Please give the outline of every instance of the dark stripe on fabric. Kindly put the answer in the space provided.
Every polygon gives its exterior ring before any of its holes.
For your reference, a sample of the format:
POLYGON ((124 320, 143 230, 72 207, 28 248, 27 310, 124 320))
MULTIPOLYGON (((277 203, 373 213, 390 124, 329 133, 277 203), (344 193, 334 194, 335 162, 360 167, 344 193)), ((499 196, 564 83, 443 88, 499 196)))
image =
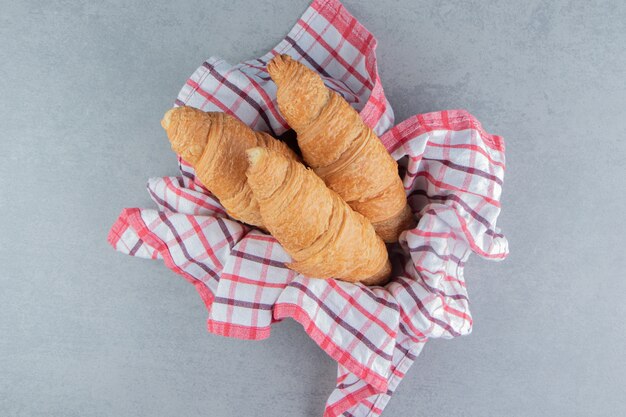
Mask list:
POLYGON ((197 261, 189 254, 185 245, 182 239, 173 225, 167 217, 164 212, 159 212, 159 217, 172 233, 174 237, 179 245, 184 256, 187 260, 199 267, 212 277, 218 281, 219 281, 220 277, 217 273, 205 265, 197 261))
POLYGON ((130 256, 134 256, 141 246, 142 246, 143 242, 140 238, 135 245, 133 247, 129 253, 130 256))
POLYGON ((167 202, 161 198, 149 188, 148 189, 149 193, 158 203, 172 212, 176 213, 177 211, 176 209, 167 202))
POLYGON ((307 52, 300 47, 291 37, 288 36, 285 38, 292 46, 302 57, 304 59, 314 68, 317 72, 325 77, 332 78, 329 73, 314 60, 311 56, 307 54, 307 52))
POLYGON ((461 264, 461 260, 455 256, 451 254, 449 255, 442 255, 435 251, 432 247, 426 245, 422 245, 414 248, 409 248, 409 249, 411 253, 422 252, 428 252, 432 253, 440 259, 446 261, 452 260, 460 264, 461 264))
POLYGON ((251 97, 237 86, 224 77, 217 71, 216 71, 214 66, 206 62, 202 65, 209 70, 210 74, 214 76, 219 82, 223 84, 231 90, 245 101, 257 111, 266 124, 272 136, 276 136, 269 119, 267 115, 260 105, 251 97))
POLYGON ((235 244, 234 240, 222 218, 218 217, 215 218, 220 228, 229 244, 229 247, 232 248, 235 244))
POLYGON ((418 357, 416 356, 403 346, 401 344, 397 343, 395 347, 399 350, 407 357, 412 360, 414 360, 418 357))
POLYGON ((430 315, 428 310, 418 297, 409 283, 401 279, 399 282, 406 290, 413 299, 420 310, 428 320, 437 325, 446 331, 453 336, 457 337, 461 335, 461 334, 452 328, 449 324, 430 315))
POLYGON ((476 220, 482 224, 486 229, 485 233, 493 237, 503 237, 503 235, 494 232, 491 228, 491 224, 483 217, 479 213, 474 210, 465 202, 455 194, 445 195, 430 195, 424 190, 414 190, 409 196, 409 198, 414 195, 420 195, 425 197, 429 199, 444 202, 450 200, 454 201, 457 203, 468 213, 476 220))
POLYGON ((242 301, 229 298, 220 297, 216 297, 213 301, 222 304, 239 307, 243 307, 251 309, 265 310, 268 311, 273 309, 273 305, 255 302, 242 301))
POLYGON ((376 347, 368 338, 341 318, 318 298, 308 288, 297 282, 292 282, 290 286, 294 287, 305 293, 309 297, 315 301, 321 309, 335 321, 339 325, 352 334, 372 351, 384 359, 391 360, 392 356, 376 347))
MULTIPOLYGON (((454 294, 450 295, 446 294, 443 290, 430 286, 423 278, 421 282, 429 291, 430 291, 435 293, 443 297, 458 300, 462 300, 469 301, 467 297, 468 296, 466 296, 462 294, 454 294)), ((420 275, 423 275, 417 270, 416 268, 416 272, 420 275)))
POLYGON ((286 269, 285 263, 266 258, 261 257, 237 250, 231 250, 231 254, 241 258, 273 267, 286 269))
POLYGON ((422 160, 427 161, 437 162, 447 166, 453 169, 464 172, 483 177, 495 182, 501 186, 502 186, 503 182, 499 177, 493 175, 477 169, 476 168, 463 166, 447 160, 434 159, 423 157, 422 160))
POLYGON ((390 302, 384 298, 378 296, 370 290, 368 289, 370 288, 365 288, 363 292, 366 295, 370 298, 377 303, 381 304, 398 312, 399 312, 399 307, 396 303, 390 302))

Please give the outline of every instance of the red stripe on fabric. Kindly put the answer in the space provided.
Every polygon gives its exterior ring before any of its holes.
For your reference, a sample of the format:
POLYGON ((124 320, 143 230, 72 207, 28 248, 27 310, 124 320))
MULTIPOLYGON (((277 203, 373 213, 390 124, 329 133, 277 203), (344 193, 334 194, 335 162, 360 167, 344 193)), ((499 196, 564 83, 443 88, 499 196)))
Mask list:
POLYGON ((258 115, 263 119, 272 136, 276 136, 271 123, 267 115, 261 105, 254 100, 249 94, 250 90, 254 87, 249 83, 243 90, 237 85, 229 80, 229 73, 236 71, 235 67, 231 68, 228 72, 222 75, 215 67, 214 65, 204 61, 203 66, 208 69, 210 74, 216 79, 220 86, 224 86, 229 89, 238 96, 238 100, 235 104, 230 106, 230 111, 236 111, 239 106, 244 102, 257 111, 258 115))
POLYGON ((370 384, 375 388, 377 392, 386 392, 388 382, 383 376, 367 368, 353 357, 351 353, 345 351, 334 343, 327 335, 318 328, 301 306, 285 303, 276 303, 274 310, 274 317, 278 319, 282 319, 286 317, 291 317, 302 325, 309 336, 333 358, 344 366, 354 374, 370 384))
POLYGON ((264 90, 252 77, 247 77, 253 87, 257 90, 265 102, 266 106, 275 118, 278 123, 287 131, 290 127, 286 123, 284 119, 274 105, 274 103, 264 90))
MULTIPOLYGON (((449 200, 454 201, 474 219, 480 223, 486 228, 485 233, 490 236, 495 237, 503 237, 502 233, 496 233, 491 229, 492 225, 488 220, 483 217, 476 211, 476 207, 472 208, 465 202, 455 194, 441 195, 432 195, 423 190, 414 190, 409 197, 417 195, 423 196, 430 200, 434 200, 441 201, 444 205, 449 200)), ((433 210, 433 214, 437 214, 433 210)))
MULTIPOLYGON (((254 301, 256 304, 260 304, 263 297, 264 287, 257 284, 255 294, 254 301)), ((257 326, 259 314, 259 310, 255 308, 252 312, 252 320, 251 325, 255 327, 257 326)), ((268 274, 269 266, 265 262, 262 266, 260 277, 267 278, 268 274)), ((264 255, 265 258, 271 258, 273 246, 273 244, 268 244, 270 245, 266 245, 266 249, 264 255)))
POLYGON ((416 115, 402 122, 384 134, 381 139, 390 152, 393 152, 401 146, 411 140, 423 134, 437 130, 449 130, 458 131, 472 129, 476 130, 485 144, 491 148, 499 152, 504 152, 505 148, 504 141, 500 136, 488 134, 483 128, 481 124, 475 117, 465 110, 447 110, 448 122, 444 125, 442 112, 435 112, 416 115), (391 132, 397 130, 396 134, 391 132), (399 139, 395 141, 394 137, 399 139))
POLYGON ((379 117, 386 112, 386 101, 382 100, 378 98, 372 93, 369 98, 368 103, 370 103, 378 109, 380 113, 379 117))
POLYGON ((454 276, 446 275, 444 278, 445 281, 457 283, 459 285, 463 287, 466 287, 466 285, 463 281, 453 277, 454 276))
MULTIPOLYGON (((167 247, 162 240, 152 233, 147 227, 143 221, 140 209, 125 209, 120 217, 127 221, 140 238, 150 246, 154 247, 162 256, 165 264, 171 269, 193 284, 204 302, 207 309, 210 312, 214 296, 203 282, 190 275, 176 265, 167 247)), ((230 337, 249 340, 260 340, 269 337, 270 331, 270 327, 253 328, 227 323, 216 322, 209 319, 207 322, 207 327, 210 332, 220 335, 230 337)))
POLYGON ((499 167, 505 170, 505 164, 501 162, 495 160, 482 148, 478 146, 469 144, 453 144, 455 145, 450 144, 448 145, 429 142, 428 146, 439 147, 446 147, 454 149, 466 149, 474 151, 480 153, 488 159, 490 163, 499 167))
POLYGON ((451 237, 455 239, 456 235, 452 232, 441 233, 433 232, 427 232, 417 228, 410 231, 414 234, 416 234, 424 237, 435 238, 446 238, 451 237))
POLYGON ((179 188, 173 183, 169 177, 164 177, 164 179, 168 189, 174 192, 178 196, 187 200, 195 204, 205 208, 211 211, 217 211, 221 213, 226 214, 225 210, 220 207, 218 207, 190 194, 179 188))
POLYGON ((347 10, 340 2, 334 0, 322 1, 314 1, 311 6, 315 10, 334 26, 339 32, 345 34, 345 40, 355 47, 365 58, 365 68, 369 76, 373 81, 373 85, 370 97, 360 113, 362 119, 366 125, 373 129, 386 114, 387 110, 386 100, 378 73, 376 63, 375 50, 377 42, 373 35, 356 19, 347 10))
POLYGON ((224 112, 232 116, 236 117, 234 113, 226 106, 218 100, 211 94, 202 89, 200 85, 193 80, 189 79, 187 82, 187 84, 194 88, 199 94, 221 109, 224 112))
POLYGON ((251 327, 216 321, 209 319, 207 321, 207 330, 212 333, 222 336, 246 340, 261 340, 266 339, 270 336, 271 330, 271 326, 261 327, 251 327))
POLYGON ((409 327, 409 329, 413 332, 415 336, 418 340, 419 341, 422 339, 426 339, 426 337, 424 333, 423 333, 418 329, 414 326, 412 321, 405 312, 402 308, 400 312, 401 314, 401 318, 404 324, 409 327))
MULTIPOLYGON (((378 414, 378 415, 382 414, 383 410, 379 408, 376 407, 375 404, 367 399, 363 400, 363 404, 369 408, 374 414, 378 414)), ((384 395, 390 396, 392 392, 387 392, 386 394, 382 394, 376 397, 378 398, 384 395)), ((372 414, 368 414, 369 417, 372 414)))
MULTIPOLYGON (((450 323, 435 317, 427 307, 427 305, 432 305, 432 300, 430 297, 424 300, 419 297, 410 283, 404 280, 399 280, 399 284, 405 288, 408 294, 415 302, 415 306, 411 310, 410 314, 412 315, 414 311, 420 311, 422 314, 430 323, 438 326, 449 333, 452 337, 457 337, 462 335, 461 333, 453 328, 450 323)), ((445 304, 445 297, 441 295, 437 295, 435 298, 439 299, 442 305, 445 304)), ((415 283, 423 288, 423 284, 419 282, 415 283)))
POLYGON ((228 277, 230 281, 247 284, 261 287, 270 288, 285 288, 288 283, 273 283, 256 280, 250 279, 237 275, 230 274, 228 277))
POLYGON ((122 235, 127 229, 129 225, 124 215, 124 211, 123 210, 118 218, 112 226, 107 236, 107 240, 112 247, 115 248, 122 235))
POLYGON ((451 314, 461 318, 468 322, 471 327, 473 323, 473 320, 470 316, 463 312, 459 310, 453 308, 447 304, 444 303, 443 306, 444 310, 450 313, 451 314))
POLYGON ((206 308, 210 311, 214 296, 206 285, 201 281, 192 276, 177 266, 169 250, 162 240, 151 231, 145 224, 141 216, 141 210, 137 208, 124 209, 120 217, 125 217, 125 219, 137 234, 141 240, 158 251, 161 255, 166 266, 174 271, 193 284, 205 304, 206 308))
POLYGON ((449 129, 450 127, 449 123, 448 112, 447 110, 443 110, 442 112, 441 110, 441 118, 442 124, 445 129, 449 129))
POLYGON ((311 291, 308 287, 300 282, 292 282, 290 285, 295 289, 305 293, 311 300, 315 302, 322 311, 331 318, 334 322, 332 326, 334 328, 338 325, 349 332, 361 341, 361 343, 371 350, 373 354, 380 356, 383 360, 390 361, 392 360, 392 354, 386 352, 370 340, 365 333, 362 333, 359 329, 355 327, 334 310, 325 302, 328 295, 332 290, 330 286, 325 286, 322 293, 319 296, 311 291))
MULTIPOLYGON (((187 262, 183 266, 184 269, 189 265, 194 264, 200 268, 217 281, 219 281, 219 273, 213 268, 209 267, 203 263, 202 264, 198 258, 191 256, 185 243, 186 238, 195 235, 191 229, 187 229, 183 234, 180 234, 177 229, 171 221, 167 213, 159 211, 158 216, 161 220, 163 225, 168 228, 171 233, 171 239, 165 243, 168 248, 170 247, 170 243, 176 242, 176 247, 180 249, 187 262)), ((215 218, 211 218, 212 221, 218 222, 219 220, 215 218)))
MULTIPOLYGON (((202 84, 209 74, 202 65, 201 67, 194 72, 190 78, 190 80, 194 78, 198 79, 198 84, 202 84), (201 75, 198 77, 195 76, 200 70, 202 71, 201 75)), ((186 97, 179 101, 179 97, 184 94, 184 91, 188 85, 190 84, 186 83, 181 90, 176 100, 181 102, 182 105, 186 105, 186 104, 191 98, 195 92, 197 88, 189 88, 186 97)), ((174 102, 177 104, 179 103, 174 102)))
POLYGON ((190 216, 188 218, 197 236, 201 242, 204 248, 214 265, 217 266, 220 270, 224 267, 215 254, 213 249, 211 245, 206 238, 205 234, 203 233, 202 229, 197 221, 194 217, 190 216))
POLYGON ((330 287, 334 289, 339 295, 358 311, 375 323, 383 330, 393 339, 397 338, 396 337, 396 331, 392 330, 389 326, 373 315, 363 307, 363 305, 353 298, 343 290, 336 280, 327 280, 330 287))
POLYGON ((370 385, 366 385, 351 393, 342 392, 345 396, 338 401, 332 404, 327 406, 322 417, 340 417, 345 412, 366 398, 378 393, 370 385))
MULTIPOLYGON (((232 323, 232 318, 235 308, 235 304, 232 302, 235 301, 236 285, 231 285, 231 282, 225 281, 228 285, 227 284, 228 295, 229 299, 225 300, 226 302, 226 323, 232 323)), ((242 267, 243 258, 237 255, 234 259, 234 263, 232 267, 231 266, 232 275, 241 275, 240 273, 241 265, 242 267)), ((247 244, 247 240, 245 239, 240 242, 239 248, 241 253, 245 254, 247 244)), ((223 281, 222 285, 226 285, 223 281)), ((224 294, 225 290, 221 292, 224 294)))
POLYGON ((474 238, 468 229, 466 224, 462 218, 457 212, 453 210, 454 213, 458 220, 461 227, 472 250, 477 253, 486 258, 493 259, 504 259, 507 255, 506 251, 501 253, 491 254, 482 250, 475 242, 474 238))
MULTIPOLYGON (((162 198, 149 187, 148 186, 148 191, 154 202, 163 209, 174 213, 178 212, 177 207, 172 206, 169 202, 162 198)), ((165 188, 165 191, 167 191, 167 188, 165 188)), ((178 197, 177 202, 179 199, 178 197)))
POLYGON ((349 74, 353 75, 356 79, 368 88, 372 90, 372 81, 367 79, 361 74, 340 55, 339 55, 338 51, 328 44, 319 33, 318 33, 310 26, 304 21, 300 20, 298 23, 321 45, 329 52, 331 56, 347 70, 349 74))
POLYGON ((278 243, 276 239, 272 236, 264 233, 265 232, 262 232, 263 234, 256 233, 247 235, 247 238, 253 240, 272 243, 278 243))
POLYGON ((381 415, 383 411, 383 410, 374 406, 372 406, 372 411, 377 415, 381 415))
POLYGON ((430 173, 426 172, 420 172, 413 175, 415 177, 423 177, 431 183, 436 186, 440 188, 457 191, 477 196, 482 198, 489 203, 496 207, 500 208, 500 202, 492 198, 475 193, 469 191, 435 179, 430 173))
POLYGON ((338 385, 339 384, 342 383, 350 374, 348 373, 346 373, 338 377, 336 381, 338 385))
POLYGON ((346 40, 352 44, 362 55, 366 55, 375 48, 369 44, 375 39, 368 30, 355 18, 350 13, 339 1, 333 0, 315 0, 310 6, 326 19, 329 22, 341 33, 345 36, 346 40), (346 29, 352 24, 354 25, 353 29, 349 31, 346 29))
POLYGON ((437 275, 442 276, 442 278, 446 281, 451 282, 455 282, 464 287, 466 287, 466 284, 462 281, 452 276, 448 275, 443 271, 432 271, 420 265, 415 264, 414 267, 418 272, 424 272, 428 273, 432 275, 437 275))

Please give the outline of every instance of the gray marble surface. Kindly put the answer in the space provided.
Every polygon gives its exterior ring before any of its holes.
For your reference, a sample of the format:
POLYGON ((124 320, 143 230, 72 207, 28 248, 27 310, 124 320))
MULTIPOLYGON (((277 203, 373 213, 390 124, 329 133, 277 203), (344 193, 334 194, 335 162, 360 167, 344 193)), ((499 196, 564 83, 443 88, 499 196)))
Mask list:
MULTIPOLYGON (((277 325, 269 341, 248 342, 218 337, 205 332, 205 310, 194 289, 160 263, 132 258, 113 251, 106 242, 106 233, 123 206, 152 206, 144 187, 148 177, 176 174, 176 162, 158 122, 189 74, 209 55, 219 55, 233 62, 261 54, 280 40, 308 5, 306 0, 262 2, 249 0, 152 2, 29 0, 3 3, 0 15, 0 210, 0 416, 319 416, 334 383, 335 365, 292 320, 277 325)), ((511 256, 501 264, 471 258, 466 273, 475 323, 471 336, 428 343, 384 413, 388 416, 625 416, 626 278, 625 246, 626 130, 626 7, 622 1, 349 1, 344 4, 379 38, 380 75, 399 121, 413 114, 449 108, 466 108, 480 119, 487 130, 506 137, 508 166, 500 225, 510 240, 511 256)))

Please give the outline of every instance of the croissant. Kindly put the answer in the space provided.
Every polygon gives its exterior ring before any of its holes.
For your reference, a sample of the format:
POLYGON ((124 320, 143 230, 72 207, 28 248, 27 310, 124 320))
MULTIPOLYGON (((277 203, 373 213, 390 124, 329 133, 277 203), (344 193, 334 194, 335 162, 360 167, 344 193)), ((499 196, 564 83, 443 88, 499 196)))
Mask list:
POLYGON ((336 191, 354 210, 362 214, 371 221, 377 233, 387 242, 397 241, 400 233, 414 226, 414 219, 408 205, 396 162, 388 153, 375 133, 363 123, 358 114, 341 96, 327 88, 318 74, 286 55, 276 55, 267 66, 268 72, 277 86, 277 99, 279 110, 291 127, 296 131, 298 143, 304 159, 332 190, 336 191))
POLYGON ((274 150, 257 147, 247 150, 249 165, 247 172, 248 183, 259 204, 263 222, 269 231, 280 243, 293 260, 287 267, 306 276, 321 278, 336 278, 351 282, 362 282, 368 285, 379 285, 385 282, 392 272, 385 244, 365 217, 354 211, 313 172, 300 163, 274 150))
POLYGON ((204 186, 217 197, 230 216, 250 225, 264 227, 258 204, 246 180, 246 171, 248 164, 245 153, 248 148, 260 146, 275 150, 288 158, 297 159, 296 155, 283 143, 266 133, 254 131, 235 117, 220 112, 206 112, 193 108, 184 106, 168 110, 161 121, 162 126, 166 131, 173 150, 194 167, 197 176, 204 186))

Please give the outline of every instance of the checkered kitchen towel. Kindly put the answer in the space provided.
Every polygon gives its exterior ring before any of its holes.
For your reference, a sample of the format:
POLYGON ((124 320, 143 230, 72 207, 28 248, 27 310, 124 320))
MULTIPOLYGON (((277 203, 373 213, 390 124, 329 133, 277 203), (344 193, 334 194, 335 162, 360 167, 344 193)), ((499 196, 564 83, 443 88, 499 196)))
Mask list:
POLYGON ((472 323, 462 269, 471 251, 487 259, 503 259, 508 253, 507 242, 496 226, 504 171, 504 144, 500 137, 487 134, 473 116, 462 110, 444 111, 414 116, 395 126, 392 109, 385 97, 378 74, 375 54, 376 40, 337 0, 315 0, 282 42, 263 57, 232 65, 219 58, 210 58, 195 71, 180 92, 175 104, 231 113, 255 129, 279 135, 289 128, 276 107, 275 88, 264 67, 275 54, 288 54, 320 73, 329 87, 343 95, 378 134, 395 159, 402 161, 404 183, 411 207, 420 220, 416 228, 405 232, 392 257, 402 265, 401 271, 387 286, 374 288, 332 280, 307 279, 283 266, 290 258, 273 237, 243 225, 229 218, 217 200, 197 182, 192 168, 180 161, 181 176, 149 179, 148 190, 158 208, 154 209, 125 208, 109 233, 109 241, 116 250, 135 256, 163 260, 167 266, 195 286, 208 309, 208 331, 225 336, 258 340, 270 336, 271 323, 290 317, 298 321, 318 345, 338 362, 337 386, 328 399, 324 416, 378 416, 429 337, 449 338, 470 333, 472 323))

